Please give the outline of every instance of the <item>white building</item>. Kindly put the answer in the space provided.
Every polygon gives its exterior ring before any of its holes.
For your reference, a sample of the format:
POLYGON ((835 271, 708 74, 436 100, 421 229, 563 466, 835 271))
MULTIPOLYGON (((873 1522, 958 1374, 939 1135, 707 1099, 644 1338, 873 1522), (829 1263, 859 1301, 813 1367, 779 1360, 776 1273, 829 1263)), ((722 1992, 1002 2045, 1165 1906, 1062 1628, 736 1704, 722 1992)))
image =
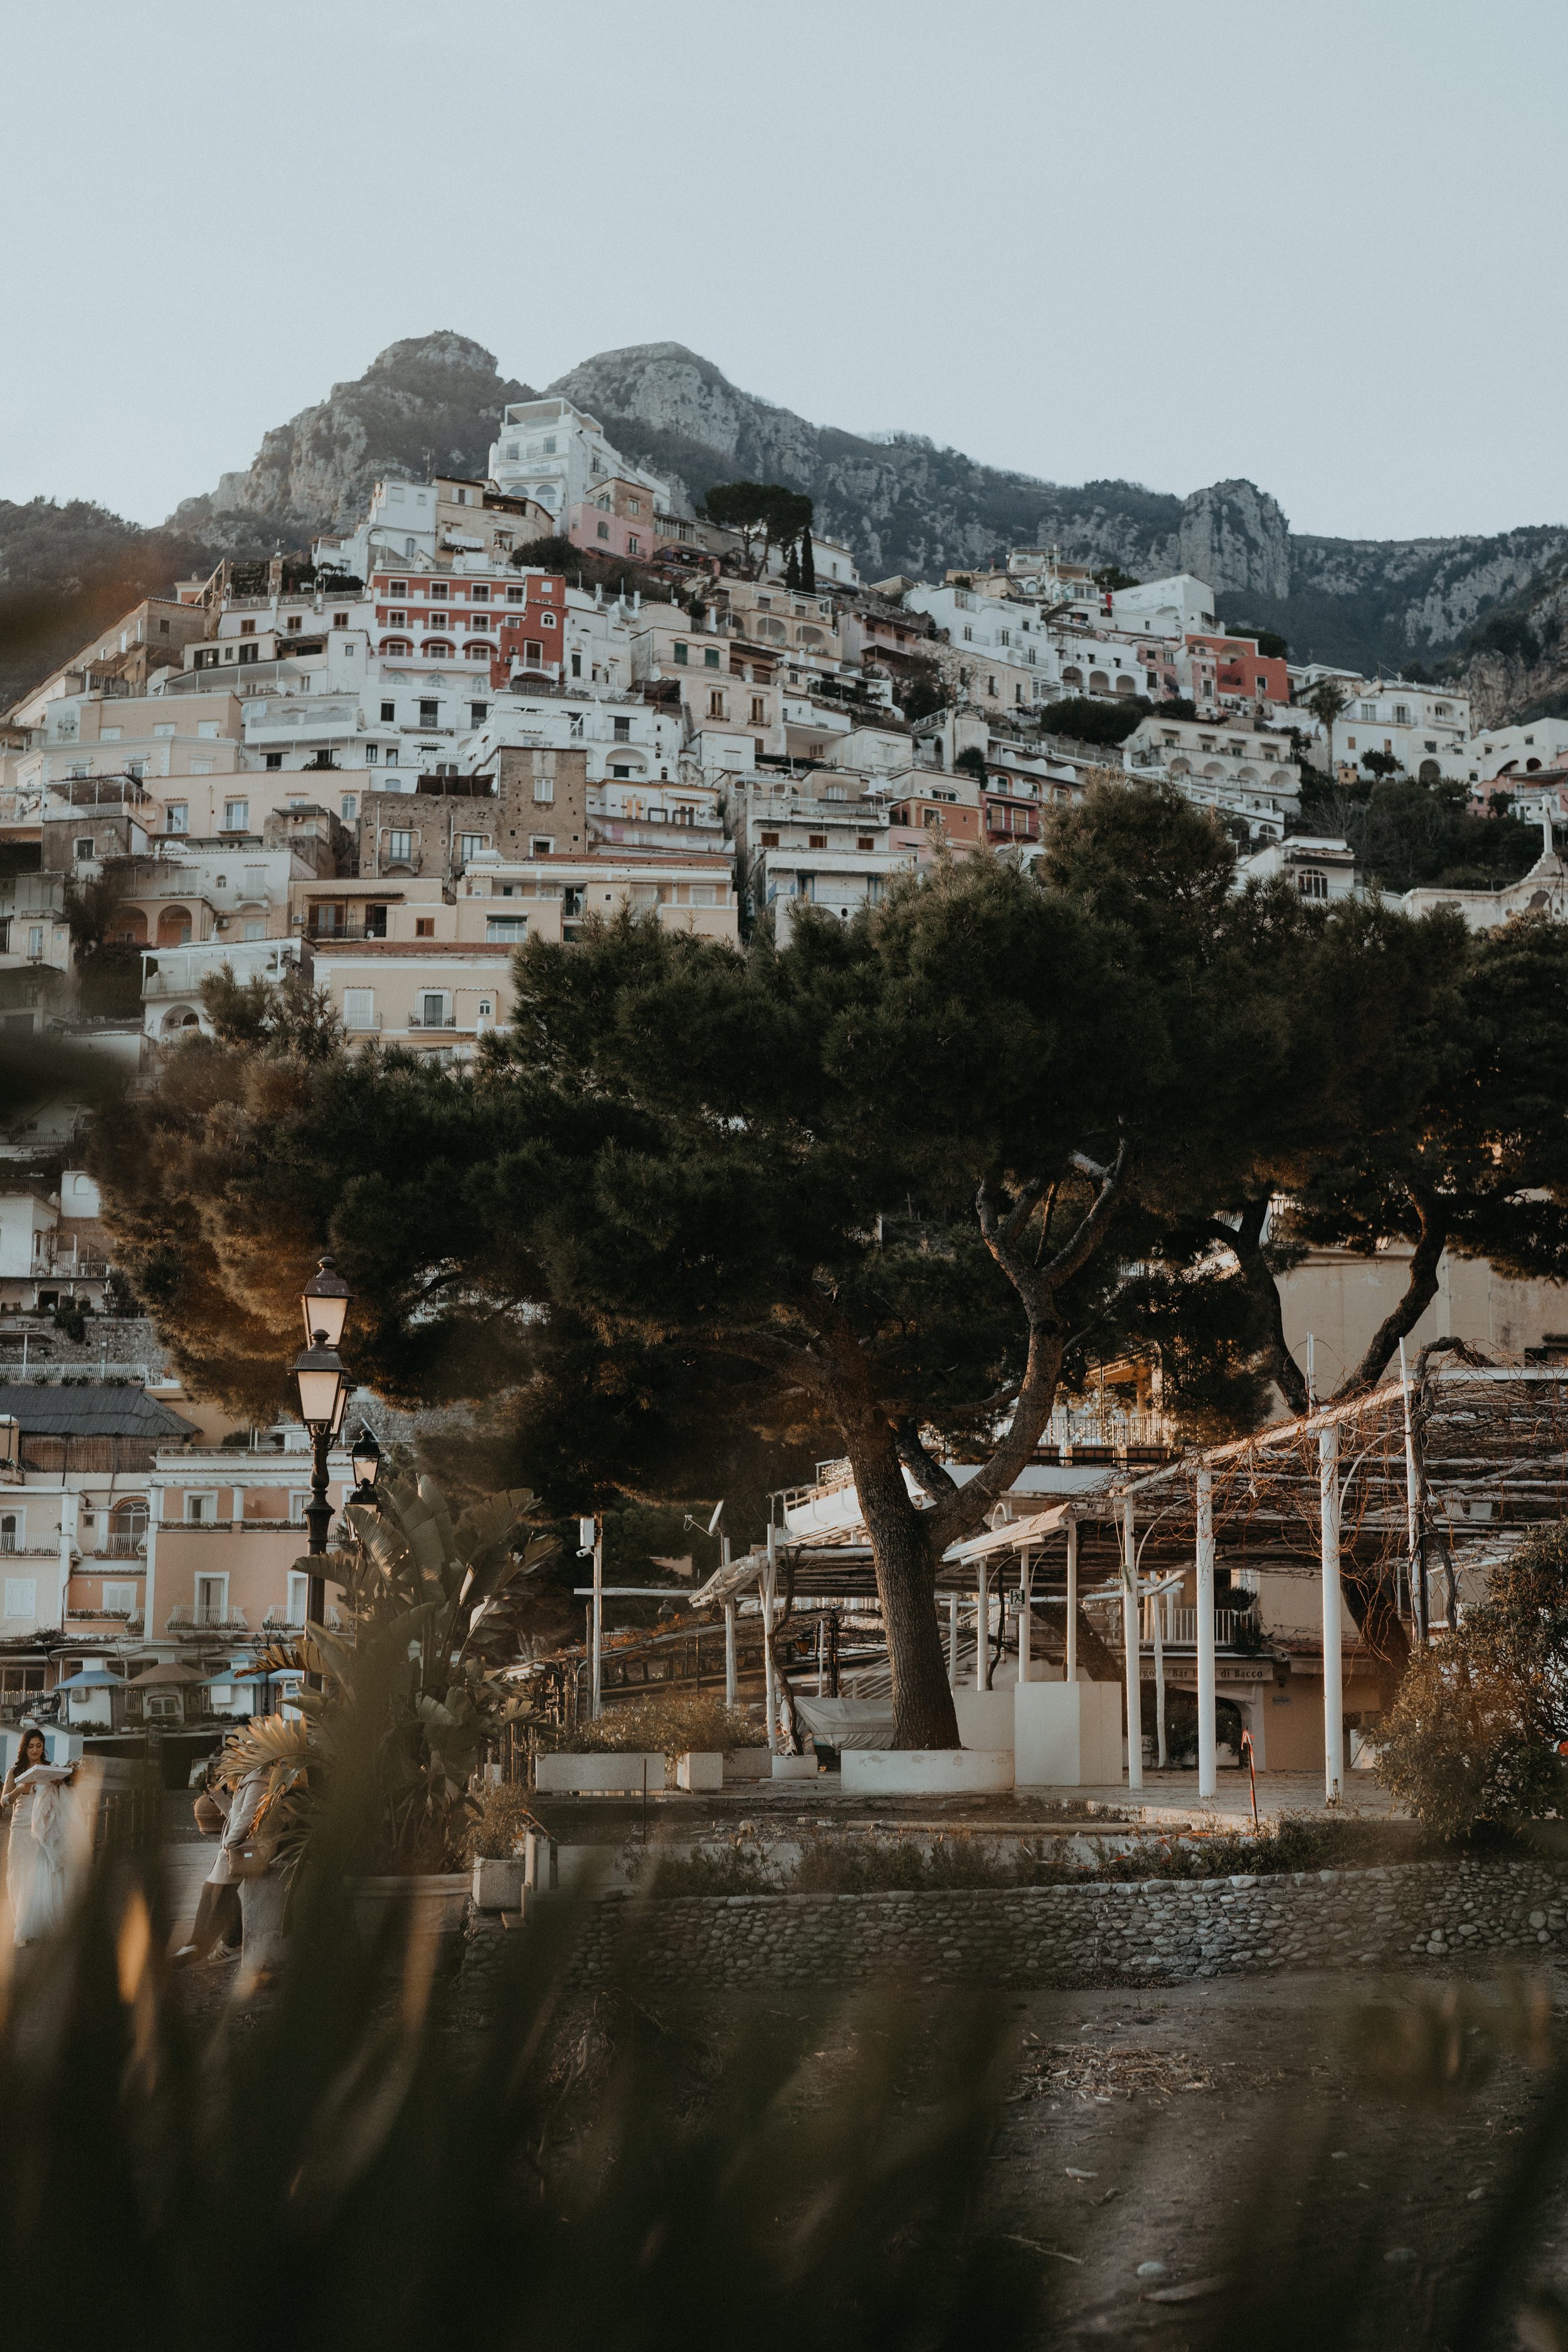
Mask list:
POLYGON ((1554 718, 1538 719, 1506 728, 1481 730, 1469 740, 1468 778, 1470 782, 1487 782, 1505 776, 1516 784, 1543 770, 1568 767, 1568 720, 1554 718))
POLYGON ((1332 729, 1332 751, 1335 762, 1359 769, 1368 753, 1392 755, 1406 773, 1424 782, 1436 782, 1441 777, 1468 778, 1471 708, 1469 698, 1450 688, 1379 680, 1361 688, 1346 705, 1332 729))
POLYGON ((1111 617, 1133 634, 1184 639, 1189 634, 1214 633, 1215 625, 1214 588, 1194 575, 1178 574, 1110 593, 1108 600, 1111 617))
POLYGON ((586 502, 602 484, 616 478, 642 485, 651 495, 656 514, 668 510, 672 502, 668 486, 660 478, 629 463, 608 442, 596 420, 563 397, 510 404, 503 412, 500 432, 489 453, 489 474, 501 492, 532 499, 563 524, 569 508, 586 502))
POLYGON ((1342 839, 1331 836, 1292 835, 1285 839, 1268 841, 1238 862, 1236 883, 1240 888, 1249 880, 1270 880, 1282 877, 1291 883, 1306 902, 1324 904, 1353 896, 1356 881, 1353 854, 1342 839))

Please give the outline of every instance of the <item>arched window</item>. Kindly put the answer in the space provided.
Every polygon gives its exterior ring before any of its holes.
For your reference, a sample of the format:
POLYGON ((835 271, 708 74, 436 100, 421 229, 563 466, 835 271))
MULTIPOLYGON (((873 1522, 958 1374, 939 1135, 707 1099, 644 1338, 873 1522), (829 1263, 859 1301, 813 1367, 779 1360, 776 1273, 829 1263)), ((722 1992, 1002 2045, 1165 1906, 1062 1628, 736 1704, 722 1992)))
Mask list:
POLYGON ((1110 689, 1109 675, 1101 671, 1097 670, 1090 673, 1089 683, 1089 692, 1094 693, 1108 693, 1110 689))
POLYGON ((1297 887, 1303 898, 1315 901, 1325 901, 1329 896, 1328 878, 1325 872, 1318 868, 1301 867, 1297 872, 1297 887))
POLYGON ((1083 674, 1080 668, 1073 666, 1062 669, 1061 679, 1063 686, 1081 690, 1083 684, 1083 674))
POLYGON ((157 943, 159 947, 168 947, 188 943, 192 936, 192 919, 189 909, 176 906, 162 908, 158 919, 157 943))
POLYGON ((406 657, 412 656, 413 648, 411 642, 405 638, 395 637, 384 639, 382 643, 381 651, 384 656, 406 657))
POLYGON ((471 661, 489 662, 491 653, 491 648, 482 641, 468 642, 465 646, 465 656, 471 661))

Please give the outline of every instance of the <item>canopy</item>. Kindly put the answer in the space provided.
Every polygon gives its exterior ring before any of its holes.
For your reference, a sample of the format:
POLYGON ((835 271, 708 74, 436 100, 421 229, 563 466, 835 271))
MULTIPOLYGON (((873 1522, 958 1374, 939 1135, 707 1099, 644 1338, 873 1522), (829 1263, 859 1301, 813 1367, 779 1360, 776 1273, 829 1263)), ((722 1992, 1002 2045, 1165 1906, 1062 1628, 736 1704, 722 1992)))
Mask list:
POLYGON ((124 1679, 120 1675, 107 1669, 97 1668, 81 1671, 56 1685, 57 1689, 68 1691, 89 1688, 110 1687, 125 1687, 124 1679))

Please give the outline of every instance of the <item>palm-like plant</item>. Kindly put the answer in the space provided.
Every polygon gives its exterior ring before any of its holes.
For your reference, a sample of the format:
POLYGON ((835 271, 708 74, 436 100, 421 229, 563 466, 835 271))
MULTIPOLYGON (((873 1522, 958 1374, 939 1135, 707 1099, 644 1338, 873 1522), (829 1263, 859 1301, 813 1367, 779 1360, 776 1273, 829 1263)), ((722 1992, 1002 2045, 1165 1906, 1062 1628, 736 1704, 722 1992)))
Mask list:
POLYGON ((231 1769, 268 1768, 274 1836, 286 1857, 297 1857, 324 1817, 318 1801, 323 1779, 333 1787, 333 1823, 351 1823, 360 1865, 402 1872, 438 1871, 452 1862, 473 1804, 468 1790, 486 1747, 509 1722, 531 1720, 531 1712, 482 1654, 484 1622, 508 1588, 538 1572, 557 1551, 556 1538, 525 1532, 536 1497, 526 1488, 489 1496, 453 1520, 444 1497, 430 1479, 384 1481, 375 1508, 351 1505, 345 1512, 353 1544, 328 1556, 324 1572, 342 1586, 351 1629, 345 1634, 311 1624, 299 1642, 271 1646, 259 1663, 269 1671, 306 1672, 321 1682, 298 1693, 299 1716, 258 1718, 227 1744, 231 1769))

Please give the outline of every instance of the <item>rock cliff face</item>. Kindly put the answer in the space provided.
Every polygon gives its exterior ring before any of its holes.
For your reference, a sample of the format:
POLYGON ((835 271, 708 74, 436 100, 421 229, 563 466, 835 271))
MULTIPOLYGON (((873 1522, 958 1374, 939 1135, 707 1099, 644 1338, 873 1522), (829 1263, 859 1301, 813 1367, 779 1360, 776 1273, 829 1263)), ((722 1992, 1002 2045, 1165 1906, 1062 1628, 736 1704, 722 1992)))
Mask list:
POLYGON ((182 502, 170 526, 219 544, 253 541, 259 523, 284 536, 290 544, 321 530, 353 523, 363 510, 376 478, 393 467, 421 473, 434 468, 483 477, 503 403, 532 397, 529 386, 500 378, 494 355, 466 337, 445 331, 393 344, 380 354, 357 382, 334 385, 327 399, 268 432, 248 470, 224 475, 213 493, 182 502))
MULTIPOLYGON (((1540 615, 1524 638, 1475 649, 1473 690, 1490 719, 1568 690, 1568 661, 1558 670, 1557 576, 1568 564, 1568 528, 1538 526, 1496 535, 1384 542, 1295 534, 1275 499, 1247 480, 1225 480, 1184 498, 1111 479, 1074 488, 982 464, 912 434, 869 437, 816 424, 737 387, 711 362, 675 341, 603 352, 550 386, 592 412, 624 452, 665 474, 681 501, 696 501, 713 482, 740 476, 783 480, 813 495, 822 529, 851 545, 868 578, 985 563, 1016 544, 1056 544, 1065 555, 1119 565, 1142 578, 1184 568, 1213 583, 1222 616, 1279 628, 1299 657, 1340 660, 1368 670, 1458 654, 1489 614, 1540 615)), ((503 403, 533 396, 526 383, 501 378, 492 353, 465 337, 445 331, 389 346, 358 379, 268 434, 252 465, 179 507, 168 528, 207 551, 303 543, 312 532, 356 520, 378 475, 393 467, 482 473, 503 403)), ((109 535, 128 528, 105 517, 109 535)))

